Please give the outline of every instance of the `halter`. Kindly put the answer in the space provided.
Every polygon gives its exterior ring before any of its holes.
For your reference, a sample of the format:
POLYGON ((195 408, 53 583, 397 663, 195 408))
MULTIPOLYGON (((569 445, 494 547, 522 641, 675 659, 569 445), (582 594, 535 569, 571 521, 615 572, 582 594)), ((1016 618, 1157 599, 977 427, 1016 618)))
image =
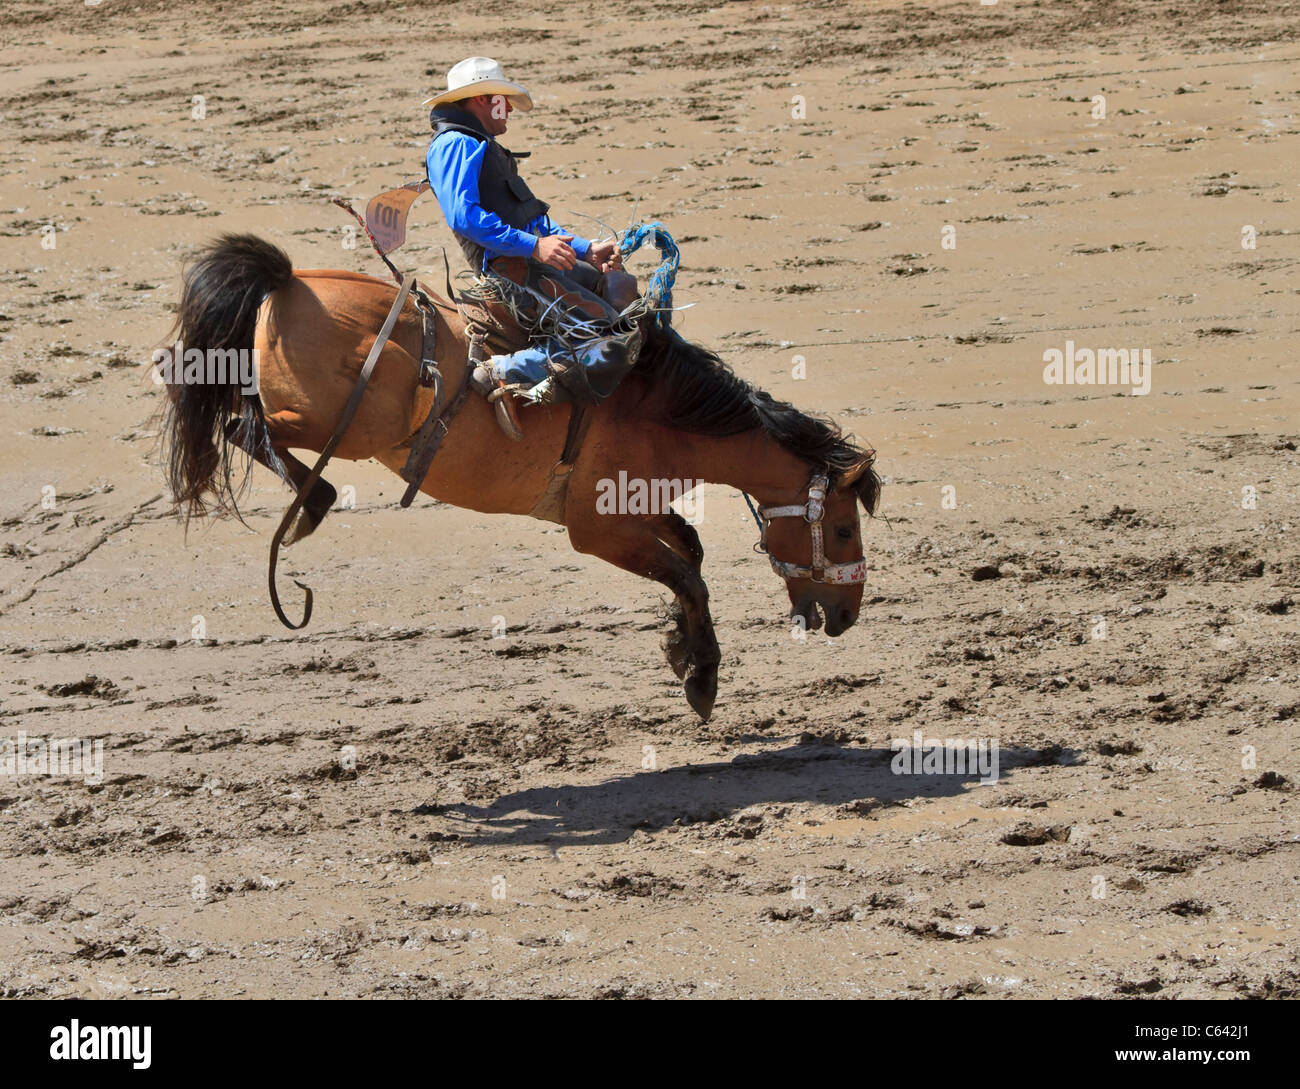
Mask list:
POLYGON ((823 471, 814 473, 808 484, 806 501, 802 504, 755 507, 747 494, 743 493, 760 528, 760 540, 755 549, 768 555, 772 567, 783 579, 808 579, 815 582, 833 585, 848 585, 862 583, 866 580, 866 556, 856 562, 829 564, 825 553, 823 527, 824 503, 829 481, 828 474, 823 471), (770 520, 780 517, 802 517, 809 525, 812 543, 812 562, 809 567, 779 560, 771 554, 766 543, 770 520))

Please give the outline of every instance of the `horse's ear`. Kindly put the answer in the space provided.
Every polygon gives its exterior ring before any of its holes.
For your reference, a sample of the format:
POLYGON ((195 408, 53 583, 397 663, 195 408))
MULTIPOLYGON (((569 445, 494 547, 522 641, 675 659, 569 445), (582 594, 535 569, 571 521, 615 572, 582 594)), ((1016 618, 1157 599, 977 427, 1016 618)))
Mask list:
POLYGON ((840 478, 840 486, 850 488, 855 488, 861 479, 873 466, 875 458, 874 452, 871 452, 844 473, 840 478))
POLYGON ((848 469, 840 478, 839 485, 854 491, 868 514, 874 516, 879 502, 881 482, 874 470, 875 451, 867 451, 861 460, 848 469))

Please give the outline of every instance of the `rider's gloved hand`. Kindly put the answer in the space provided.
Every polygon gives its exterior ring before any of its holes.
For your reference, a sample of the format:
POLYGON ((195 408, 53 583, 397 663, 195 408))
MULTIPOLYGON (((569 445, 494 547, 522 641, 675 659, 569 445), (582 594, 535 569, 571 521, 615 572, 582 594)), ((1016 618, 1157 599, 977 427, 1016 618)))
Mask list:
POLYGON ((531 258, 547 265, 562 270, 572 269, 577 261, 576 253, 569 244, 573 240, 573 236, 558 234, 539 237, 531 258))

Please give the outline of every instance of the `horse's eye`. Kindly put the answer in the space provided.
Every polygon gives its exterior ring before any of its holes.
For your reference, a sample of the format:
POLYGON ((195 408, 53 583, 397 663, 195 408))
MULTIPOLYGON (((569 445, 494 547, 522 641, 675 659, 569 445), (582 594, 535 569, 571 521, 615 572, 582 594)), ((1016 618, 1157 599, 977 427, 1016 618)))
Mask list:
POLYGON ((853 534, 852 528, 848 526, 837 526, 835 532, 837 537, 842 540, 852 540, 853 534))

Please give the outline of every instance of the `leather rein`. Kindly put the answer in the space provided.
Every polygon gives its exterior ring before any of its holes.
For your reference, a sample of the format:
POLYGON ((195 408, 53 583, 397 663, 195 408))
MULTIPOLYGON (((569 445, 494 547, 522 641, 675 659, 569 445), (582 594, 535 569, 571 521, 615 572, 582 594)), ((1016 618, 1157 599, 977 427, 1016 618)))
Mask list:
POLYGON ((290 620, 283 609, 277 589, 276 570, 282 541, 313 489, 356 414, 376 364, 389 340, 404 306, 414 289, 424 315, 424 339, 419 380, 421 385, 434 387, 435 392, 433 404, 428 417, 415 438, 410 457, 402 475, 410 485, 402 501, 402 507, 408 506, 454 416, 462 405, 469 390, 468 369, 457 394, 449 405, 444 405, 442 376, 433 357, 434 328, 430 312, 432 304, 416 285, 414 276, 401 276, 399 290, 363 364, 348 401, 330 437, 282 518, 271 542, 268 566, 269 595, 276 615, 285 626, 293 630, 304 628, 312 615, 313 593, 302 581, 292 580, 304 593, 303 617, 296 623, 290 620))
POLYGON ((816 471, 809 480, 805 502, 801 504, 755 507, 748 494, 743 493, 759 527, 760 539, 755 549, 767 555, 774 571, 784 579, 804 579, 830 585, 850 585, 866 582, 866 558, 844 563, 829 563, 825 553, 823 520, 824 516, 824 504, 829 482, 828 472, 816 471), (767 535, 771 520, 779 517, 802 517, 809 526, 812 545, 812 562, 808 567, 780 560, 770 553, 767 543, 767 535))

